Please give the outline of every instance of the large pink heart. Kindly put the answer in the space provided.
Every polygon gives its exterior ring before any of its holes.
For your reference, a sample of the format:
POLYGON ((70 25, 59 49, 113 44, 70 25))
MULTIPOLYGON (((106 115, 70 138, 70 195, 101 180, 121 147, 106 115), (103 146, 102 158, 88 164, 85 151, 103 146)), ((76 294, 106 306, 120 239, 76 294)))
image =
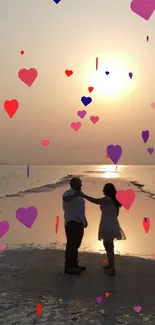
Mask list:
POLYGON ((131 10, 141 17, 148 21, 151 16, 155 10, 155 0, 133 0, 131 3, 130 8, 131 6, 131 10))
POLYGON ((26 69, 21 69, 18 73, 19 80, 20 78, 24 83, 30 87, 33 83, 37 77, 38 75, 38 73, 36 69, 32 68, 28 70, 26 69))
POLYGON ((121 190, 117 191, 116 196, 116 198, 118 201, 119 202, 128 210, 129 210, 131 206, 135 199, 135 194, 134 190, 130 189, 131 190, 121 190))

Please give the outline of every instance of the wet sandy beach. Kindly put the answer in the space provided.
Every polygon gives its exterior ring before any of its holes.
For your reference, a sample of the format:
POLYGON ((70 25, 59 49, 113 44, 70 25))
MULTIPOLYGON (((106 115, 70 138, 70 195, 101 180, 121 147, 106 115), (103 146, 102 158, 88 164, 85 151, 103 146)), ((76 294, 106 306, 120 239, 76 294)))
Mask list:
POLYGON ((80 262, 88 266, 88 270, 79 276, 75 275, 71 276, 63 274, 63 269, 64 251, 52 248, 47 249, 39 249, 32 247, 27 247, 18 249, 5 251, 0 258, 0 271, 1 275, 0 280, 0 324, 7 325, 36 325, 40 324, 49 325, 66 325, 73 324, 82 325, 92 324, 99 325, 103 324, 108 325, 126 324, 130 325, 155 324, 155 302, 154 298, 155 286, 155 261, 133 257, 121 256, 116 256, 117 277, 112 277, 104 272, 102 268, 103 264, 103 255, 94 253, 84 252, 80 252, 80 262), (37 317, 35 312, 37 304, 42 304, 43 311, 40 317, 37 317), (133 308, 139 305, 142 307, 141 313, 136 313, 133 308), (99 305, 96 301, 96 297, 102 297, 102 301, 99 305), (105 293, 109 293, 110 297, 105 297, 105 293))

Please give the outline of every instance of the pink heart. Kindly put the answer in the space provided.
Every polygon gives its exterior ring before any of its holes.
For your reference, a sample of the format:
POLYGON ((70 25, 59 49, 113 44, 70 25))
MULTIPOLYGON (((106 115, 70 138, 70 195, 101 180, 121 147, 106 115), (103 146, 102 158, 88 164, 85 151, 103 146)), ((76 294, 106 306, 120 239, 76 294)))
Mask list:
POLYGON ((135 306, 134 309, 138 314, 141 310, 143 308, 140 306, 135 306))
POLYGON ((21 80, 30 87, 32 85, 36 78, 37 78, 38 74, 37 70, 33 68, 28 69, 30 70, 24 69, 19 70, 18 75, 19 79, 21 80))
POLYGON ((95 124, 99 121, 99 117, 97 116, 91 116, 90 119, 91 120, 93 124, 95 124))
POLYGON ((79 122, 73 122, 69 125, 77 132, 80 128, 81 126, 81 123, 79 122))
POLYGON ((116 198, 118 201, 119 202, 128 210, 129 210, 131 206, 135 199, 135 193, 132 189, 130 190, 121 190, 117 191, 116 196, 116 198))
POLYGON ((50 141, 48 140, 42 140, 41 144, 45 147, 47 147, 50 143, 50 141))
POLYGON ((151 107, 155 109, 155 102, 152 102, 151 105, 151 107))
POLYGON ((6 248, 6 244, 2 244, 4 243, 0 244, 0 253, 2 253, 6 248))
POLYGON ((96 297, 97 304, 98 302, 100 304, 102 301, 102 297, 96 297))
POLYGON ((155 0, 134 0, 132 1, 130 6, 132 11, 141 17, 148 21, 151 16, 155 10, 155 0))

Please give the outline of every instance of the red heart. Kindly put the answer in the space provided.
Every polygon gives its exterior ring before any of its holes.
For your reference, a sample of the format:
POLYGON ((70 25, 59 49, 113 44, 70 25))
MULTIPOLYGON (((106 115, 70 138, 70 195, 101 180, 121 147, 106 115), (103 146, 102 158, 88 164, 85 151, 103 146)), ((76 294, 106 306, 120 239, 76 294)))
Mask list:
POLYGON ((24 53, 23 49, 20 53, 23 55, 24 53))
POLYGON ((108 292, 105 293, 106 298, 110 296, 110 293, 108 292))
POLYGON ((106 257, 105 259, 104 257, 103 262, 106 263, 107 261, 106 257))
POLYGON ((89 92, 91 93, 94 89, 93 87, 88 87, 89 92))
POLYGON ((13 117, 16 112, 18 108, 18 101, 14 99, 13 98, 10 102, 10 100, 6 100, 4 103, 4 107, 6 112, 7 112, 11 119, 13 117))
POLYGON ((73 71, 71 70, 65 70, 65 72, 68 77, 72 75, 73 73, 73 71))

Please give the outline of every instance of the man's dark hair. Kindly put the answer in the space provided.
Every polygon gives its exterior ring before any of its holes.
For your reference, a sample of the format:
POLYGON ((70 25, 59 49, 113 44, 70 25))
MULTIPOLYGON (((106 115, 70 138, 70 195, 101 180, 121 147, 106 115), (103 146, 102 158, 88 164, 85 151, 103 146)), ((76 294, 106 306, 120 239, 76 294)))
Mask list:
POLYGON ((77 186, 77 184, 81 183, 81 182, 80 178, 75 177, 70 180, 70 184, 71 188, 73 188, 77 186))

